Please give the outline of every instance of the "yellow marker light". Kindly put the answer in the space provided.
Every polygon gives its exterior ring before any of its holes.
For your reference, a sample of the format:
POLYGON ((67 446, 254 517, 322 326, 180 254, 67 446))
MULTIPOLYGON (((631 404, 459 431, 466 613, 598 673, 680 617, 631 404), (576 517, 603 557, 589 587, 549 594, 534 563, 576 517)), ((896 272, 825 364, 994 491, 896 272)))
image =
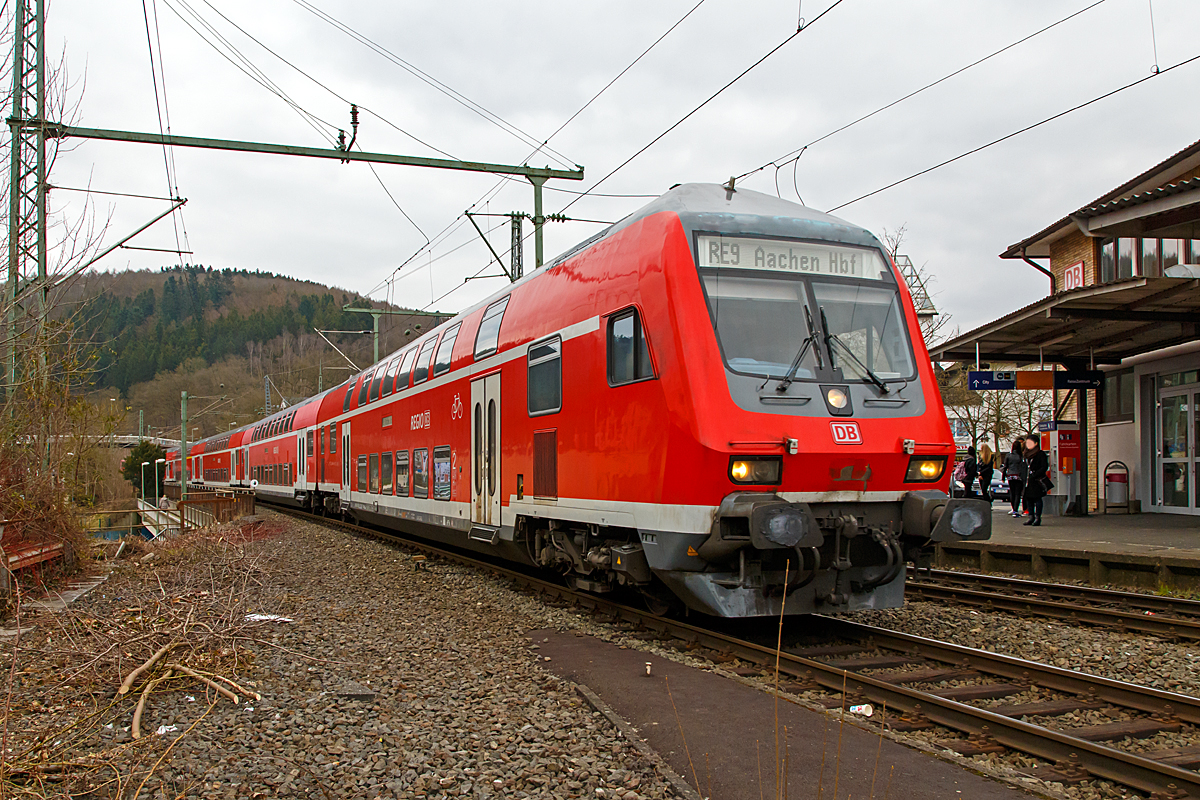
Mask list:
POLYGON ((940 464, 930 461, 922 461, 919 468, 922 476, 931 479, 935 478, 941 472, 940 464))
POLYGON ((839 409, 845 408, 848 402, 848 397, 844 391, 835 387, 827 390, 827 401, 831 407, 839 409))
POLYGON ((736 461, 731 465, 730 474, 735 480, 742 481, 747 479, 750 475, 751 469, 749 463, 745 461, 736 461))

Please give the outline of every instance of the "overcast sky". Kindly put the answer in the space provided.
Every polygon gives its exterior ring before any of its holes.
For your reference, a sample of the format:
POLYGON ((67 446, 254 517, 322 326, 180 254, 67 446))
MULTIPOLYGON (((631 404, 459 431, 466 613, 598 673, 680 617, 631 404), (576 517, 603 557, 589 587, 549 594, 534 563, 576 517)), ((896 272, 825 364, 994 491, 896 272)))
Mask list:
MULTIPOLYGON (((503 279, 462 282, 491 258, 469 223, 453 221, 465 208, 491 195, 480 211, 532 210, 530 185, 483 175, 385 165, 374 167, 406 219, 366 165, 176 148, 174 157, 192 263, 266 270, 327 283, 410 306, 457 310, 503 287, 503 279), (458 228, 395 275, 396 268, 453 222, 458 228)), ((936 303, 963 331, 1044 296, 1049 282, 1026 264, 996 258, 1007 245, 1033 233, 1200 138, 1199 61, 836 213, 877 233, 906 226, 905 251, 932 275, 936 303)), ((1095 0, 845 1, 600 187, 602 193, 657 195, 678 182, 721 182, 771 161, 935 79, 1091 4, 1095 0)), ((304 110, 335 127, 350 127, 348 101, 364 107, 357 145, 367 151, 438 156, 433 148, 466 160, 520 163, 533 147, 317 17, 298 0, 147 0, 174 134, 319 146, 329 145, 291 106, 247 77, 180 20, 190 7, 304 110), (246 33, 333 91, 321 88, 247 37, 246 33)), ((807 150, 795 168, 759 172, 744 185, 828 209, 1150 73, 1156 59, 1148 0, 1107 0, 1066 23, 807 150)), ((540 142, 694 6, 697 0, 562 2, 362 2, 305 0, 540 142)), ((798 15, 814 19, 833 0, 708 0, 549 143, 568 162, 585 166, 588 180, 549 185, 579 191, 598 180, 794 31, 798 15)), ((65 56, 80 102, 76 125, 155 132, 159 130, 142 1, 54 0, 47 23, 48 52, 65 56)), ((91 141, 61 156, 51 177, 54 185, 151 195, 167 193, 163 151, 155 146, 91 141)), ((1192 0, 1152 0, 1158 64, 1163 68, 1200 53, 1200 4, 1192 0)), ((160 201, 92 196, 112 242, 164 209, 160 201)), ((648 200, 587 197, 570 208, 569 216, 614 221, 648 200)), ((548 224, 548 258, 598 230, 597 224, 548 224)), ((101 262, 103 269, 146 268, 174 262, 174 255, 118 251, 101 262)), ((165 220, 132 243, 175 248, 175 228, 165 220)), ((59 191, 52 206, 68 216, 80 214, 83 196, 59 191)), ((564 207, 573 196, 547 190, 547 212, 564 207)), ((507 226, 493 234, 497 251, 507 248, 507 226)), ((559 164, 553 155, 538 155, 532 164, 559 164)))

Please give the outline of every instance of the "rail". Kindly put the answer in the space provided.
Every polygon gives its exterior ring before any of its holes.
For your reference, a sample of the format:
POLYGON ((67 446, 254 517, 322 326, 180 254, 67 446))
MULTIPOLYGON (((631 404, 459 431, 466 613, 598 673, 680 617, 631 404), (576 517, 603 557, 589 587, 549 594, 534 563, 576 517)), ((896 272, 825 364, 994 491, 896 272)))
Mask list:
MULTIPOLYGON (((955 700, 943 689, 924 690, 908 685, 922 680, 864 673, 861 669, 880 669, 881 660, 868 658, 860 669, 849 668, 849 661, 830 663, 737 636, 654 615, 601 596, 579 591, 519 571, 374 528, 336 521, 286 508, 277 508, 281 513, 393 542, 499 575, 543 595, 558 598, 599 613, 757 664, 765 670, 778 669, 798 692, 813 687, 860 702, 885 703, 894 728, 907 723, 910 728, 940 726, 967 736, 950 745, 962 752, 992 752, 1005 749, 1016 750, 1053 763, 1045 780, 1074 782, 1094 776, 1163 798, 1200 797, 1200 773, 1171 762, 1185 755, 1167 755, 1157 760, 1102 744, 1123 734, 1123 728, 1112 733, 1079 730, 1079 735, 1024 721, 1017 712, 1009 715, 967 704, 970 688, 955 700)), ((984 673, 1010 679, 1012 685, 992 690, 1013 693, 1032 684, 1073 696, 1057 704, 1068 709, 1100 702, 1155 716, 1133 721, 1153 730, 1167 730, 1180 723, 1200 721, 1200 699, 1112 680, 980 650, 828 618, 812 618, 837 627, 837 634, 867 642, 848 646, 853 651, 880 648, 902 651, 901 663, 916 656, 946 663, 952 671, 984 673)))

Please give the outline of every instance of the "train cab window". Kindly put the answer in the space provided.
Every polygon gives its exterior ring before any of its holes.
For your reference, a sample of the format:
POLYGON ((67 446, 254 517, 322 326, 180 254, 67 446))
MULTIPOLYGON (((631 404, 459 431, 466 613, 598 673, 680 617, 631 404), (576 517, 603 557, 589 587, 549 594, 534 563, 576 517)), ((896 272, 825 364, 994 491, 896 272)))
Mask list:
POLYGON ((436 377, 449 371, 450 370, 453 347, 462 323, 451 328, 443 335, 441 343, 438 347, 434 361, 433 372, 433 376, 436 377))
POLYGON ((633 308, 610 317, 608 325, 608 383, 613 386, 630 383, 654 377, 647 342, 638 311, 633 308))
POLYGON ((395 453, 395 492, 397 496, 408 497, 410 485, 409 455, 408 451, 399 451, 395 453))
POLYGON ((554 413, 561 410, 562 401, 561 350, 561 337, 552 338, 529 346, 528 353, 528 371, 527 388, 528 412, 530 416, 554 413))
POLYGON ((370 479, 369 489, 371 493, 380 493, 380 465, 378 452, 369 455, 369 481, 370 479))
POLYGON ((368 457, 365 455, 360 455, 357 460, 356 491, 366 492, 368 487, 368 457))
POLYGON ((494 303, 485 310, 476 338, 474 350, 474 356, 476 360, 496 352, 504 312, 509 301, 510 295, 494 303))
POLYGON ((373 369, 367 371, 364 375, 357 399, 357 406, 362 407, 368 400, 368 396, 375 373, 378 369, 373 369))
POLYGON ((395 391, 399 392, 409 387, 409 381, 412 365, 417 352, 416 348, 412 348, 404 354, 396 379, 396 387, 395 391))
POLYGON ((416 360, 413 373, 413 386, 426 380, 429 376, 429 368, 437 338, 432 338, 424 343, 416 360))
POLYGON ((393 453, 389 452, 381 453, 380 460, 380 469, 381 473, 380 480, 382 494, 393 494, 393 453))
POLYGON ((389 395, 393 392, 396 374, 398 370, 401 358, 400 356, 396 356, 388 364, 382 384, 381 389, 381 396, 385 397, 389 395))
POLYGON ((329 426, 328 452, 331 454, 337 454, 337 444, 338 440, 337 435, 338 423, 334 423, 329 426))

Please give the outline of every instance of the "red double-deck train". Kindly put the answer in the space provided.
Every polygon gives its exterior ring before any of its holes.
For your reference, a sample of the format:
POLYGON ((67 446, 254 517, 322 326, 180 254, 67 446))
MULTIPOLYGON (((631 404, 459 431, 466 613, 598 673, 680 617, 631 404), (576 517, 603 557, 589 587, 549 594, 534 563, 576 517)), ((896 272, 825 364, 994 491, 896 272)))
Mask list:
MULTIPOLYGON (((661 608, 676 600, 697 611, 724 617, 838 611, 901 605, 905 562, 922 560, 934 542, 988 538, 991 512, 983 501, 946 497, 954 445, 910 296, 875 236, 842 220, 757 192, 691 183, 677 188, 341 385, 246 427, 190 447, 190 479, 195 485, 252 487, 262 496, 559 571, 579 587, 599 592, 632 586, 661 608)), ((169 454, 170 478, 178 481, 182 466, 177 452, 169 454)))

